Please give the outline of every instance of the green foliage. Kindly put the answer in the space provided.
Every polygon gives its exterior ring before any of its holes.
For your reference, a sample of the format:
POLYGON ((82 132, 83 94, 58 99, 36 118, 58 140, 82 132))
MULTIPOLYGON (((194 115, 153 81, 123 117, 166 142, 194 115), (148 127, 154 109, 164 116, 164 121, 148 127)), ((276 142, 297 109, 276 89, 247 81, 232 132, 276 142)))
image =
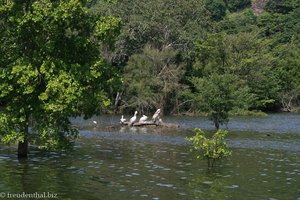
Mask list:
MULTIPOLYGON (((182 66, 186 76, 176 79, 176 83, 182 91, 168 93, 169 99, 164 101, 168 111, 190 111, 199 110, 200 105, 192 101, 198 92, 194 85, 190 80, 194 78, 207 79, 211 74, 222 75, 232 75, 247 88, 252 100, 246 103, 251 104, 240 108, 234 107, 232 113, 236 110, 243 110, 243 112, 254 110, 273 111, 284 107, 291 99, 295 107, 299 99, 298 89, 294 85, 298 84, 297 61, 293 54, 297 54, 298 45, 293 47, 294 53, 287 53, 288 46, 299 42, 299 34, 300 29, 299 20, 300 15, 299 0, 284 1, 280 0, 267 1, 265 7, 257 2, 251 8, 251 4, 256 2, 248 0, 215 0, 211 1, 205 0, 181 1, 159 0, 154 2, 145 0, 121 1, 112 4, 105 1, 98 1, 89 11, 96 15, 115 15, 121 18, 122 28, 116 42, 117 49, 110 51, 105 51, 106 58, 115 64, 126 66, 124 71, 127 77, 131 67, 125 65, 130 64, 135 55, 140 55, 147 44, 163 53, 168 47, 177 51, 176 62, 182 66), (260 14, 254 13, 253 8, 265 10, 260 14)), ((139 99, 145 97, 143 101, 133 100, 137 94, 131 85, 127 85, 130 81, 125 81, 123 87, 127 88, 132 92, 126 92, 122 106, 124 107, 132 105, 143 104, 139 107, 154 107, 159 100, 153 100, 156 89, 149 87, 139 99)), ((162 85, 164 82, 155 82, 162 85)), ((158 85, 153 88, 161 88, 158 85)))
POLYGON ((212 138, 210 139, 206 137, 205 138, 205 133, 201 130, 197 128, 192 131, 196 134, 194 136, 187 139, 188 141, 192 142, 191 152, 192 151, 193 151, 197 153, 197 157, 198 159, 202 158, 207 159, 208 168, 209 167, 213 167, 215 163, 215 161, 225 157, 231 156, 231 152, 228 146, 224 140, 228 132, 224 130, 219 130, 213 134, 212 138))
POLYGON ((205 3, 206 8, 210 13, 211 17, 215 20, 221 20, 226 14, 226 6, 223 0, 206 0, 205 3))
MULTIPOLYGON (((296 37, 300 34, 298 34, 300 27, 300 23, 298 19, 299 19, 300 15, 300 0, 296 0, 298 1, 297 7, 296 5, 291 8, 289 12, 285 13, 286 12, 267 12, 260 16, 257 23, 260 28, 260 32, 263 37, 267 37, 272 39, 272 45, 273 47, 279 45, 285 44, 290 42, 296 37)), ((293 1, 283 1, 286 3, 290 3, 293 1)), ((268 1, 271 2, 277 2, 275 1, 268 1)))
POLYGON ((154 49, 149 46, 146 46, 142 53, 133 55, 129 59, 128 64, 125 68, 124 75, 125 95, 126 107, 132 110, 136 109, 142 111, 152 110, 158 108, 164 109, 172 95, 174 93, 182 86, 178 83, 184 72, 181 65, 177 63, 176 57, 178 53, 176 50, 170 49, 161 50, 154 49))
MULTIPOLYGON (((288 12, 278 12, 266 13, 262 15, 258 18, 258 24, 260 28, 260 36, 264 38, 264 37, 268 37, 269 45, 272 49, 270 54, 273 58, 273 73, 277 78, 278 86, 277 92, 278 98, 276 99, 277 104, 280 105, 281 109, 285 111, 297 111, 297 107, 299 106, 299 90, 297 89, 299 84, 299 64, 298 60, 299 56, 299 44, 298 46, 300 40, 299 36, 300 24, 298 18, 300 17, 300 13, 299 4, 291 7, 294 7, 288 12)), ((288 4, 293 2, 274 1, 273 3, 280 3, 288 4)))
POLYGON ((100 17, 100 18, 96 23, 95 30, 95 34, 99 39, 102 43, 104 43, 103 42, 107 44, 112 45, 115 43, 116 37, 117 36, 120 34, 120 26, 121 20, 122 19, 110 16, 108 16, 106 17, 100 17))
POLYGON ((300 17, 299 0, 286 1, 276 0, 268 2, 262 15, 255 15, 250 7, 250 0, 227 1, 217 0, 212 1, 202 0, 183 1, 159 0, 154 2, 145 0, 121 1, 44 1, 1 1, 0 12, 0 49, 1 105, 9 105, 12 100, 21 107, 25 107, 30 119, 39 107, 47 114, 55 111, 55 118, 65 112, 65 116, 83 114, 87 117, 106 108, 119 92, 121 98, 120 105, 128 111, 135 109, 146 110, 161 106, 165 112, 204 111, 221 123, 227 123, 228 113, 245 112, 255 110, 273 110, 279 108, 294 110, 288 107, 297 107, 299 100, 299 81, 298 64, 300 17), (213 105, 208 105, 206 99, 210 96, 217 96, 212 98, 213 105), (225 103, 221 104, 217 93, 223 94, 225 103), (217 115, 212 109, 224 109, 217 115), (83 4, 88 4, 89 10, 84 9, 83 4), (231 82, 226 81, 224 77, 229 78, 231 82), (25 104, 30 106, 29 112, 25 104), (235 92, 238 88, 240 93, 235 92), (36 102, 34 107, 32 102, 36 102))
POLYGON ((299 40, 295 38, 292 42, 286 44, 278 47, 277 51, 278 53, 276 62, 273 64, 276 66, 275 71, 278 77, 281 88, 280 93, 281 91, 280 100, 281 106, 283 110, 291 112, 293 111, 297 111, 297 108, 300 104, 299 100, 300 94, 300 78, 299 80, 300 72, 300 64, 299 60, 300 52, 299 40))
POLYGON ((225 74, 230 74, 235 76, 243 82, 249 88, 249 92, 254 95, 255 101, 245 103, 251 103, 247 108, 260 109, 265 108, 277 100, 277 96, 279 89, 277 78, 272 70, 273 59, 272 55, 264 53, 266 43, 257 39, 255 34, 251 33, 241 33, 237 35, 230 35, 221 33, 219 34, 212 34, 208 36, 207 40, 198 42, 196 52, 196 61, 194 65, 194 77, 204 77, 214 73, 222 75, 225 74))
POLYGON ((281 88, 277 75, 273 68, 275 59, 273 55, 266 53, 265 46, 269 45, 269 41, 264 41, 257 39, 257 33, 242 32, 236 35, 221 33, 213 34, 209 34, 206 40, 196 42, 195 61, 191 75, 191 83, 193 86, 193 93, 195 102, 197 102, 197 107, 200 112, 207 112, 209 117, 213 120, 216 128, 221 124, 228 123, 228 112, 234 112, 238 110, 264 110, 276 105, 279 100, 279 92, 281 88))
POLYGON ((229 34, 237 34, 245 32, 254 32, 258 30, 257 23, 257 16, 253 13, 252 9, 245 9, 245 10, 238 12, 230 13, 225 16, 222 21, 219 22, 217 27, 220 31, 224 31, 229 34))
POLYGON ((113 17, 96 19, 90 16, 81 2, 77 0, 65 1, 57 1, 43 0, 28 2, 12 1, 12 3, 5 3, 0 6, 0 13, 3 24, 1 28, 0 40, 5 42, 1 45, 0 53, 5 58, 0 60, 0 100, 4 105, 4 109, 1 113, 0 133, 2 137, 2 141, 8 143, 28 141, 38 144, 42 147, 59 147, 75 138, 78 132, 69 122, 69 117, 80 115, 91 116, 109 105, 109 100, 106 93, 110 84, 114 78, 111 77, 113 73, 106 72, 108 67, 99 54, 99 44, 112 43, 119 27, 119 19, 113 17), (27 127, 31 127, 30 134, 27 127))
POLYGON ((124 64, 130 56, 142 50, 146 44, 150 45, 154 48, 159 49, 170 48, 179 50, 181 52, 186 52, 193 47, 193 44, 196 38, 203 37, 210 27, 210 22, 208 13, 205 8, 203 0, 158 0, 154 2, 145 0, 134 0, 130 1, 120 1, 114 5, 103 1, 98 1, 96 5, 90 11, 96 15, 103 14, 101 15, 112 14, 118 16, 122 19, 122 28, 121 33, 116 44, 116 50, 111 54, 115 55, 114 62, 124 64))
POLYGON ((267 1, 266 6, 265 4, 265 8, 268 12, 275 13, 273 12, 280 13, 287 13, 298 7, 299 9, 300 5, 300 1, 298 0, 288 0, 290 1, 282 0, 270 0, 272 1, 267 1))
POLYGON ((194 94, 194 98, 198 105, 199 111, 207 112, 209 117, 213 122, 216 128, 219 129, 220 124, 225 124, 228 122, 229 112, 234 109, 239 108, 247 110, 249 106, 253 100, 253 95, 250 94, 249 89, 243 82, 244 81, 239 80, 237 76, 232 75, 228 74, 220 75, 216 74, 212 74, 207 77, 199 78, 193 77, 192 82, 196 90, 194 94))
POLYGON ((243 9, 247 7, 250 7, 251 3, 251 0, 223 0, 225 1, 227 6, 229 10, 230 11, 232 12, 237 11, 243 9))

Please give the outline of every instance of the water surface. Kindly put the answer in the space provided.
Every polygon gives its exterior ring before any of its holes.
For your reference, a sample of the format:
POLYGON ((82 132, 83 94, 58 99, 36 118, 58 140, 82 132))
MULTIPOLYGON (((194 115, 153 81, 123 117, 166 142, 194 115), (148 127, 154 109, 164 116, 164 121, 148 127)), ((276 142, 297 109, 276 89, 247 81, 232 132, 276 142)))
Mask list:
POLYGON ((15 147, 0 146, 0 191, 14 193, 53 192, 58 194, 59 199, 271 199, 300 199, 300 137, 299 115, 272 115, 267 117, 257 118, 234 118, 228 126, 230 132, 227 140, 233 151, 232 157, 223 160, 213 169, 208 169, 204 160, 195 160, 195 155, 189 151, 189 145, 184 138, 192 135, 191 129, 195 127, 212 130, 210 122, 203 118, 178 117, 166 118, 165 121, 182 124, 182 129, 139 128, 121 127, 117 124, 120 117, 98 117, 85 121, 79 118, 74 120, 74 124, 81 128, 80 137, 72 151, 52 152, 45 152, 32 148, 28 160, 17 160, 15 153, 15 147), (276 123, 289 123, 291 128, 287 125, 282 126, 276 123), (278 129, 274 130, 268 123, 274 124, 278 129), (97 124, 92 123, 97 120, 97 124), (264 127, 263 131, 259 128, 264 127))

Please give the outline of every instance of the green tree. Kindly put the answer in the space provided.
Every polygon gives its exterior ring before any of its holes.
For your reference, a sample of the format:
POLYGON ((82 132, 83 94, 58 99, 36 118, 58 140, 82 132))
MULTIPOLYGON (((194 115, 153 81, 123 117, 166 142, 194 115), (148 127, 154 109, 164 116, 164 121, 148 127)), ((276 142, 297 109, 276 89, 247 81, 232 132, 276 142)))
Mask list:
POLYGON ((219 130, 213 134, 212 138, 210 139, 206 137, 205 138, 205 133, 201 130, 197 128, 192 131, 196 134, 194 136, 187 139, 188 141, 192 142, 192 144, 191 151, 195 151, 197 153, 197 157, 198 159, 202 158, 207 159, 208 168, 209 167, 213 167, 215 163, 215 161, 220 159, 224 157, 227 157, 231 155, 231 152, 227 144, 224 140, 228 132, 224 130, 219 130))
POLYGON ((143 49, 146 44, 150 45, 154 48, 159 49, 170 48, 178 50, 181 52, 188 52, 189 49, 193 48, 193 44, 195 40, 203 37, 211 27, 211 22, 209 14, 205 7, 203 0, 158 0, 154 1, 142 0, 133 0, 129 1, 120 1, 114 4, 109 4, 104 1, 98 1, 95 5, 91 7, 90 11, 95 14, 113 14, 122 17, 122 29, 117 41, 115 51, 111 53, 114 58, 114 62, 123 64, 125 65, 130 56, 137 53, 143 49))
POLYGON ((253 100, 253 96, 250 92, 249 89, 242 80, 239 80, 237 76, 229 74, 220 75, 218 74, 211 74, 210 76, 201 78, 193 77, 191 81, 195 88, 194 99, 197 104, 199 111, 206 112, 211 120, 212 120, 216 129, 219 129, 221 124, 226 124, 229 119, 229 112, 237 109, 248 110, 249 106, 253 100))
POLYGON ((280 100, 281 106, 283 111, 287 111, 290 112, 299 110, 300 100, 299 102, 300 94, 300 60, 299 62, 300 52, 299 39, 295 38, 292 42, 286 44, 278 47, 276 50, 277 58, 275 64, 275 71, 279 79, 279 83, 281 88, 280 93, 280 100))
POLYGON ((277 103, 283 111, 298 111, 297 107, 299 106, 299 66, 299 40, 300 42, 299 36, 300 24, 298 19, 300 16, 299 0, 291 1, 283 1, 279 0, 277 1, 269 1, 266 6, 267 12, 258 17, 258 23, 260 36, 263 41, 268 41, 268 45, 265 46, 269 48, 268 54, 272 56, 272 69, 272 74, 276 76, 279 88, 277 91, 278 94, 277 103))
POLYGON ((274 102, 278 100, 278 94, 279 88, 277 79, 273 69, 273 56, 265 52, 265 47, 268 43, 257 38, 257 34, 244 32, 246 33, 240 33, 236 35, 232 35, 221 33, 209 35, 206 40, 197 42, 196 45, 196 49, 195 53, 196 61, 193 67, 192 77, 206 77, 212 74, 230 74, 243 81, 250 91, 254 96, 254 100, 248 108, 255 109, 264 109, 274 104, 274 102))
MULTIPOLYGON (((213 74, 221 75, 228 74, 233 75, 245 85, 253 96, 251 105, 247 106, 249 110, 275 111, 282 107, 286 110, 296 110, 299 100, 299 95, 297 90, 298 78, 297 65, 298 46, 294 45, 298 42, 300 28, 299 21, 300 15, 299 0, 282 1, 284 0, 260 1, 255 3, 264 3, 258 8, 262 10, 265 2, 264 12, 258 15, 253 12, 250 0, 199 0, 185 1, 177 0, 173 1, 169 0, 148 1, 144 0, 134 0, 130 1, 114 1, 114 4, 110 4, 105 1, 92 1, 96 4, 91 4, 90 12, 96 15, 116 15, 122 18, 122 28, 121 33, 117 39, 117 48, 113 49, 106 48, 102 53, 113 65, 119 65, 121 70, 126 66, 124 71, 127 77, 130 67, 126 63, 141 55, 146 44, 162 53, 167 49, 177 50, 177 63, 181 63, 186 74, 175 84, 182 85, 175 92, 168 93, 168 99, 164 105, 175 106, 167 110, 195 111, 198 105, 191 99, 196 90, 189 77, 207 78, 213 74), (184 86, 191 86, 187 91, 184 86)), ((137 99, 145 97, 141 104, 154 106, 153 99, 156 89, 145 89, 145 94, 137 99)), ((126 93, 127 97, 122 97, 130 106, 139 101, 133 100, 137 93, 127 85, 123 85, 125 89, 128 89, 126 93)), ((124 83, 129 83, 125 76, 124 83)), ((120 90, 119 94, 125 94, 120 90)), ((141 67, 145 71, 149 70, 141 67)))
MULTIPOLYGON (((193 61, 191 51, 194 47, 194 42, 200 38, 204 38, 207 32, 212 29, 210 15, 205 7, 204 0, 160 0, 156 1, 136 0, 130 1, 119 1, 114 4, 109 4, 105 1, 98 1, 90 7, 90 12, 95 14, 116 15, 122 17, 122 27, 121 32, 116 42, 116 48, 106 54, 114 64, 119 66, 122 70, 124 66, 124 83, 125 93, 120 89, 118 97, 121 99, 120 108, 129 107, 140 107, 140 109, 144 109, 153 107, 158 104, 165 107, 165 111, 174 113, 180 112, 180 108, 187 108, 189 100, 185 98, 185 93, 181 90, 186 81, 184 77, 175 79, 179 82, 173 82, 177 90, 172 89, 167 98, 162 98, 157 94, 158 88, 166 87, 162 86, 154 88, 148 89, 146 87, 142 90, 132 90, 135 81, 131 81, 129 86, 128 77, 133 75, 128 75, 132 64, 132 60, 142 56, 143 52, 147 45, 159 52, 157 59, 165 55, 159 56, 160 52, 162 55, 171 50, 176 52, 176 64, 180 64, 184 68, 191 67, 193 61), (154 96, 149 94, 156 94, 154 96), (135 105, 140 104, 140 106, 135 105)), ((146 72, 150 70, 145 67, 138 67, 146 72)), ((163 80, 156 83, 163 84, 163 80)), ((146 84, 152 81, 148 80, 146 84)))
POLYGON ((182 77, 184 73, 182 66, 177 60, 178 51, 171 49, 165 49, 161 51, 157 49, 154 49, 149 46, 146 46, 142 53, 131 56, 124 70, 124 78, 125 94, 124 101, 126 102, 124 105, 132 110, 137 109, 143 112, 159 108, 166 111, 165 109, 173 96, 171 96, 181 88, 179 81, 182 77))
POLYGON ((0 59, 0 101, 4 103, 4 108, 0 116, 0 127, 1 141, 7 143, 18 142, 18 157, 26 157, 28 152, 28 142, 37 144, 46 148, 63 146, 77 136, 78 131, 70 124, 69 118, 84 114, 87 118, 110 104, 109 100, 106 96, 106 89, 111 78, 105 73, 107 66, 99 54, 99 45, 111 40, 113 33, 117 33, 119 19, 112 18, 108 19, 101 18, 98 20, 88 15, 86 9, 79 0, 63 1, 38 0, 40 1, 1 1, 0 14, 2 21, 0 41, 7 41, 1 45, 1 53, 5 59, 0 59))

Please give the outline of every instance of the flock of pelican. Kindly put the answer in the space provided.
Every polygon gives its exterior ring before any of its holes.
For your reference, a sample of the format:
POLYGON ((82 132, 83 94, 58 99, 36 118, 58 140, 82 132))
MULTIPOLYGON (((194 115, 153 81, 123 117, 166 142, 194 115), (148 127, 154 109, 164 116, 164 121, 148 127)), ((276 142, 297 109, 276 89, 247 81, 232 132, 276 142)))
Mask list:
MULTIPOLYGON (((162 121, 161 120, 159 116, 161 111, 159 110, 161 109, 157 109, 157 110, 152 117, 152 120, 154 123, 158 121, 162 121)), ((137 122, 137 116, 138 112, 136 111, 135 110, 134 116, 130 118, 129 123, 132 124, 136 122, 137 122)), ((145 115, 143 115, 139 120, 138 122, 144 122, 149 118, 145 115)), ((122 116, 120 120, 121 123, 125 123, 126 121, 126 120, 122 114, 122 116)))

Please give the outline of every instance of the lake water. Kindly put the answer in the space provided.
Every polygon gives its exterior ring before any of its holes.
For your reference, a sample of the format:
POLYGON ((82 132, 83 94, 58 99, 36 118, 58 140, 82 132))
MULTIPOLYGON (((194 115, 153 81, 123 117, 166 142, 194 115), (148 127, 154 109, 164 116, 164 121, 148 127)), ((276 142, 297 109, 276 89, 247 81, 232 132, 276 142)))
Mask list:
POLYGON ((214 130, 211 122, 203 118, 183 117, 166 117, 163 121, 180 124, 181 128, 177 129, 119 127, 119 116, 111 116, 95 117, 86 121, 80 118, 73 119, 74 125, 80 128, 80 137, 72 151, 54 152, 45 152, 32 148, 28 160, 17 160, 16 155, 16 150, 14 146, 8 147, 0 144, 0 196, 15 193, 37 193, 49 192, 57 195, 58 199, 184 199, 266 199, 270 200, 279 199, 289 199, 300 200, 300 115, 288 114, 272 114, 265 117, 251 117, 233 118, 228 125, 229 133, 227 141, 232 149, 232 157, 220 161, 214 169, 208 169, 205 161, 195 159, 194 155, 189 150, 189 144, 184 139, 194 134, 190 131, 196 127, 208 130, 214 130), (92 123, 97 120, 97 124, 92 123))

